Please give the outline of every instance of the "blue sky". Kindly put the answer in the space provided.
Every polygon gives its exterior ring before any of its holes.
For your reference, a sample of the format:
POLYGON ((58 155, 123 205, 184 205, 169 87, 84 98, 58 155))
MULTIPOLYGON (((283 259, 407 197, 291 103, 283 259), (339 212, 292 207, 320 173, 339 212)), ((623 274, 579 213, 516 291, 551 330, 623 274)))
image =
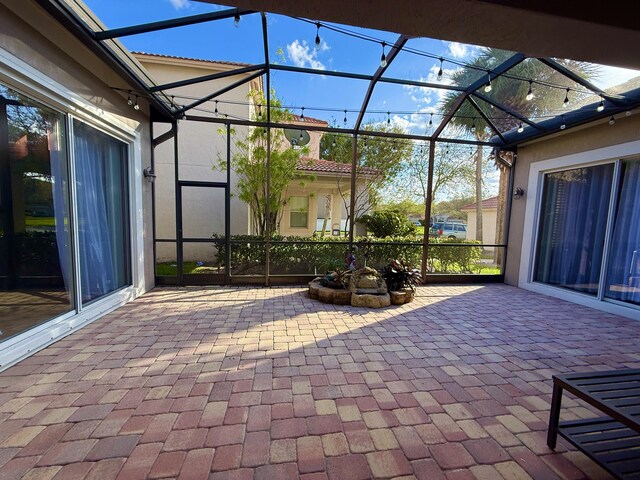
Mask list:
MULTIPOLYGON (((368 74, 374 73, 379 64, 383 47, 379 44, 320 28, 321 46, 316 49, 314 43, 316 32, 315 25, 280 15, 268 14, 270 61, 291 65, 368 74)), ((122 38, 124 44, 129 50, 206 59, 259 63, 264 62, 260 16, 256 14, 243 17, 238 27, 229 19, 122 38)), ((272 72, 272 84, 285 105, 295 106, 294 113, 300 113, 300 108, 305 106, 305 115, 329 120, 336 119, 339 125, 343 125, 344 109, 359 111, 368 85, 366 81, 339 79, 334 77, 272 72), (314 111, 311 107, 327 107, 342 110, 337 113, 314 111)), ((129 0, 124 7, 123 2, 111 0, 84 0, 109 29, 228 8, 186 0, 129 0)), ((438 91, 378 83, 368 109, 381 111, 367 116, 364 120, 387 120, 387 111, 392 112, 391 119, 415 133, 424 134, 429 118, 428 114, 393 114, 399 112, 437 112, 438 91)), ((437 60, 402 51, 386 72, 387 76, 416 80, 434 81, 438 68, 437 60)), ((438 56, 461 61, 470 60, 477 47, 431 39, 413 39, 407 44, 412 48, 438 56)), ((600 73, 599 86, 606 87, 625 81, 638 73, 620 69, 605 68, 600 73)), ((392 33, 347 27, 346 28, 392 44, 398 36, 392 33)), ((357 113, 347 113, 348 125, 352 125, 357 113)), ((456 67, 445 62, 445 83, 447 71, 456 67)))
MULTIPOLYGON (((321 46, 316 49, 314 43, 316 32, 315 25, 279 15, 268 14, 270 54, 272 62, 322 69, 373 74, 380 63, 382 45, 320 28, 321 46)), ((130 50, 207 59, 259 63, 264 62, 262 42, 261 20, 259 15, 244 16, 237 29, 231 19, 121 38, 122 43, 130 50)), ((329 120, 333 117, 342 125, 344 116, 343 109, 356 110, 360 108, 368 85, 367 81, 338 79, 332 77, 272 72, 272 84, 285 104, 305 108, 305 115, 329 120), (341 109, 339 113, 312 111, 313 106, 341 109)), ((114 28, 227 8, 183 0, 139 0, 127 2, 126 8, 112 0, 86 0, 87 4, 109 28, 114 28)), ((391 85, 378 85, 368 109, 384 112, 410 112, 421 110, 433 110, 438 100, 437 93, 391 85)), ((434 79, 438 68, 437 60, 402 52, 386 72, 388 76, 419 80, 434 79)), ((415 39, 410 42, 413 48, 449 58, 465 59, 472 53, 473 47, 431 39, 415 39)), ((346 28, 393 44, 398 34, 347 27, 346 28)), ((428 115, 413 117, 413 123, 428 123, 428 115)), ((374 113, 368 119, 386 120, 387 113, 374 113)), ((353 124, 357 113, 348 113, 348 123, 353 124)), ((408 125, 412 118, 404 114, 405 120, 394 119, 408 125)))

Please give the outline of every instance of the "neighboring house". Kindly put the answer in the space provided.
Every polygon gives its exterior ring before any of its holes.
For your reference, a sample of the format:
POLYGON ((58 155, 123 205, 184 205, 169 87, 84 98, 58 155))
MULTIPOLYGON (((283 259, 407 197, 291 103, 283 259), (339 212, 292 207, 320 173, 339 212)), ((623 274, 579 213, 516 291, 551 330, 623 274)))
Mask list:
MULTIPOLYGON (((482 212, 482 240, 483 244, 496 244, 496 232, 498 201, 498 197, 496 196, 482 200, 481 206, 482 212)), ((460 210, 467 213, 467 240, 476 240, 476 228, 477 224, 476 213, 476 202, 461 207, 460 210)))
MULTIPOLYGON (((293 114, 291 122, 294 126, 289 129, 296 132, 298 126, 309 134, 308 154, 297 163, 297 175, 284 192, 284 205, 277 223, 279 234, 284 235, 310 236, 324 227, 326 236, 345 231, 350 189, 350 165, 320 159, 320 143, 322 132, 304 129, 308 125, 328 127, 327 121, 293 114)), ((226 173, 216 167, 226 149, 226 137, 219 132, 220 124, 180 121, 179 126, 179 180, 222 182, 226 181, 226 173)), ((208 239, 213 234, 224 235, 224 190, 183 186, 183 237, 188 238, 208 239)), ((179 80, 233 70, 246 65, 239 63, 203 60, 137 52, 135 56, 157 83, 164 84, 179 80)), ((156 148, 156 234, 159 239, 175 240, 175 167, 172 141, 156 148)), ((218 96, 217 113, 209 110, 198 111, 197 115, 238 118, 250 118, 258 106, 248 103, 250 91, 263 90, 261 77, 218 96)), ((250 208, 236 196, 238 176, 231 171, 231 235, 253 234, 250 208)), ((242 74, 173 89, 177 103, 188 103, 189 99, 199 98, 225 87, 251 74, 242 74)), ((185 261, 210 260, 215 253, 210 244, 186 241, 184 245, 184 257, 185 261)), ((157 262, 175 261, 175 244, 166 242, 157 249, 157 262)), ((359 192, 372 173, 361 169, 357 185, 359 192)), ((243 138, 248 132, 248 128, 234 126, 235 138, 243 138)), ((232 142, 231 154, 235 154, 235 146, 232 142)), ((281 148, 291 147, 288 143, 281 148)))

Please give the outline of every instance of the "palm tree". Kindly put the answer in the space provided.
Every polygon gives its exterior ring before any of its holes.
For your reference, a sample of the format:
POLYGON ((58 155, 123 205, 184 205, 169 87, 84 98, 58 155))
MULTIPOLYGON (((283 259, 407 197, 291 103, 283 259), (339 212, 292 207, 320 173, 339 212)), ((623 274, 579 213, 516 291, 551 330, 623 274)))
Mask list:
MULTIPOLYGON (((518 113, 525 118, 554 116, 567 107, 564 99, 569 97, 569 106, 582 96, 573 90, 585 90, 573 81, 556 70, 533 58, 529 58, 518 64, 504 75, 491 80, 491 92, 486 94, 482 87, 478 91, 493 101, 518 113), (530 92, 535 93, 531 99, 530 92)), ((469 64, 472 68, 458 68, 449 76, 454 85, 466 87, 484 77, 488 79, 489 72, 510 58, 514 53, 493 48, 483 48, 469 64)), ((486 141, 495 134, 470 100, 465 100, 451 120, 452 124, 463 128, 478 141, 486 141)), ((482 241, 483 236, 482 215, 482 194, 483 148, 478 144, 475 155, 476 240, 482 241)), ((493 123, 500 132, 519 127, 521 123, 517 118, 500 111, 481 99, 473 98, 474 102, 493 123)), ((569 60, 555 60, 560 64, 587 80, 597 75, 598 69, 596 65, 569 60)), ((450 90, 439 106, 443 112, 447 112, 462 93, 450 90)), ((506 184, 507 170, 500 167, 500 185, 506 184)), ((504 212, 504 206, 500 209, 500 201, 504 202, 504 195, 499 195, 498 212, 504 212)), ((501 220, 496 227, 499 233, 501 220)), ((496 234, 497 242, 501 238, 496 234)))

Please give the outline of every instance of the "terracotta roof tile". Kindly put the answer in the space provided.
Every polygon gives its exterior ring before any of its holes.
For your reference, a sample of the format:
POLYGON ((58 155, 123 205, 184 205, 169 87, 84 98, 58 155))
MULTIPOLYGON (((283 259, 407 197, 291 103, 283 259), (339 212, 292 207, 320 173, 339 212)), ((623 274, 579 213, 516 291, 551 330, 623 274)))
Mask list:
MULTIPOLYGON (((296 167, 298 171, 325 173, 345 174, 350 175, 351 171, 351 164, 339 163, 334 161, 321 159, 315 159, 307 157, 302 157, 298 162, 296 167)), ((366 175, 374 175, 378 174, 378 170, 371 167, 360 167, 357 171, 358 173, 366 175)))
POLYGON ((324 120, 318 119, 311 117, 305 116, 303 120, 299 115, 293 114, 292 115, 292 120, 298 122, 314 123, 327 125, 328 127, 328 122, 324 120))
POLYGON ((135 51, 131 54, 151 57, 164 58, 182 60, 201 62, 213 64, 219 64, 236 66, 241 67, 252 66, 248 63, 225 61, 219 60, 211 60, 194 58, 188 57, 167 55, 154 53, 140 52, 135 51))
MULTIPOLYGON (((482 209, 497 209, 498 203, 498 196, 493 197, 482 200, 482 209)), ((475 202, 466 205, 460 208, 460 210, 475 210, 476 206, 475 202)))

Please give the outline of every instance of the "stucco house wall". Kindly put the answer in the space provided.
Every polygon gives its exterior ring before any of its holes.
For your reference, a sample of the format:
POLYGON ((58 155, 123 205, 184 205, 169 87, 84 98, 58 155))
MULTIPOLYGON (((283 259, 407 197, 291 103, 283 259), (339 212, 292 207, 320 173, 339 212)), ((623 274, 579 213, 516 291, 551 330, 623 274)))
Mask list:
POLYGON ((512 200, 505 274, 505 283, 538 291, 620 314, 640 318, 638 311, 629 307, 619 307, 610 303, 593 301, 587 296, 535 283, 530 281, 530 271, 535 240, 542 183, 542 173, 591 165, 604 161, 626 158, 637 158, 640 153, 640 115, 630 111, 630 115, 619 114, 614 125, 609 125, 607 119, 518 146, 513 182, 514 189, 521 187, 525 194, 520 198, 512 200))
MULTIPOLYGON (((129 138, 128 160, 130 181, 128 187, 129 200, 132 206, 131 227, 132 270, 131 285, 109 294, 90 304, 84 305, 81 311, 74 310, 7 339, 0 345, 0 370, 52 343, 152 288, 154 284, 152 253, 153 249, 152 220, 152 196, 151 185, 143 179, 142 172, 151 162, 148 104, 141 98, 138 112, 127 104, 126 96, 115 89, 131 89, 124 79, 37 4, 31 0, 0 0, 0 82, 32 99, 117 138, 129 138)), ((85 18, 89 24, 96 21, 85 13, 85 18)))

